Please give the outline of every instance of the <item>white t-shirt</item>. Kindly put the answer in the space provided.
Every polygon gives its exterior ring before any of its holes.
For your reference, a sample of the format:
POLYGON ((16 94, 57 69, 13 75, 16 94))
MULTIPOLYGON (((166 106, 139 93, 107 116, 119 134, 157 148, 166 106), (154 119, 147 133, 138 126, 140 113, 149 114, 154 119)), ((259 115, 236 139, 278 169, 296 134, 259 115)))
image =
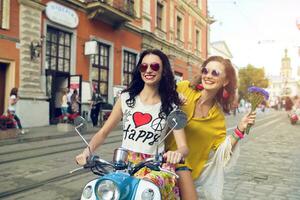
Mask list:
POLYGON ((16 110, 16 103, 14 104, 11 103, 15 101, 16 101, 17 98, 16 95, 11 95, 9 98, 9 103, 8 110, 11 112, 15 112, 16 110))
MULTIPOLYGON (((129 107, 126 103, 126 100, 129 99, 129 93, 122 93, 121 96, 121 101, 123 116, 123 136, 122 147, 131 151, 153 155, 155 155, 156 147, 165 134, 166 124, 166 120, 159 117, 161 106, 161 102, 153 105, 144 105, 140 100, 139 96, 136 96, 135 100, 135 104, 133 108, 129 107)), ((159 147, 158 153, 164 152, 164 141, 159 147)))

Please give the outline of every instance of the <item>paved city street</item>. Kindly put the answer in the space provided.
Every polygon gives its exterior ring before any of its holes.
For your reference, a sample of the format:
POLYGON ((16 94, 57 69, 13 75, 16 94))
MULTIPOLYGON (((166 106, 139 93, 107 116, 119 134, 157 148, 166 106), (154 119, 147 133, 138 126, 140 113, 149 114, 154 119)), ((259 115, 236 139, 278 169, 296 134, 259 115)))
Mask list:
POLYGON ((299 146, 300 136, 300 123, 294 126, 290 125, 287 116, 285 112, 276 112, 257 120, 257 124, 250 132, 251 135, 244 140, 241 147, 240 157, 234 169, 226 176, 225 193, 225 199, 236 199, 240 200, 249 199, 272 199, 277 200, 286 199, 293 200, 300 199, 300 150, 299 146))
MULTIPOLYGON (((77 167, 74 161, 74 157, 84 148, 84 144, 75 132, 65 133, 58 133, 55 126, 48 126, 50 127, 33 128, 25 135, 20 135, 18 139, 0 141, 0 167, 1 171, 0 178, 0 199, 79 199, 84 185, 95 176, 91 173, 82 171, 71 174, 68 172, 77 167)), ((235 199, 300 199, 300 151, 299 147, 300 135, 300 123, 294 126, 290 125, 287 117, 285 113, 280 111, 268 111, 264 113, 259 112, 255 126, 250 130, 250 135, 241 142, 241 148, 240 157, 237 164, 225 177, 224 199, 228 200, 235 199)), ((97 153, 107 160, 111 160, 113 149, 120 145, 121 134, 121 130, 115 130, 109 137, 101 148, 97 153)), ((240 115, 227 117, 227 125, 229 132, 235 127, 240 115)), ((88 133, 84 134, 85 138, 89 139, 96 130, 89 127, 88 133)))

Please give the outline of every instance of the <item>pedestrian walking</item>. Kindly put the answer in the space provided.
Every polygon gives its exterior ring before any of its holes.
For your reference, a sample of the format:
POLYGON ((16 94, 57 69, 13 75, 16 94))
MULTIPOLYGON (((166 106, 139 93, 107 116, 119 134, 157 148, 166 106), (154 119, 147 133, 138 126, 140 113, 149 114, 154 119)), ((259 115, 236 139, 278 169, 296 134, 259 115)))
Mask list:
POLYGON ((298 116, 299 119, 300 117, 300 97, 299 96, 296 96, 293 98, 294 104, 292 111, 292 112, 298 116))
POLYGON ((67 90, 67 98, 68 110, 67 108, 68 112, 68 113, 72 113, 71 98, 72 94, 73 94, 71 89, 69 87, 67 90))
POLYGON ((90 104, 90 108, 91 110, 90 115, 93 125, 93 127, 96 127, 98 125, 98 121, 100 109, 100 105, 103 101, 103 99, 100 94, 99 90, 96 88, 95 87, 93 93, 92 98, 90 104))
POLYGON ((63 115, 65 118, 68 113, 68 106, 67 93, 68 89, 67 88, 63 88, 61 91, 62 95, 61 96, 61 111, 62 117, 63 115))
MULTIPOLYGON (((192 200, 205 197, 211 200, 221 200, 222 196, 224 179, 224 169, 229 166, 229 163, 234 163, 238 156, 238 141, 244 137, 244 132, 248 124, 253 124, 256 117, 256 113, 247 113, 242 119, 232 133, 226 136, 226 131, 225 114, 230 112, 230 106, 236 93, 237 83, 236 73, 230 61, 219 56, 212 56, 205 61, 202 65, 199 74, 192 82, 186 81, 179 82, 177 85, 177 90, 181 96, 185 97, 185 103, 181 109, 187 114, 188 122, 185 131, 189 149, 189 153, 185 160, 185 164, 177 166, 177 174, 180 176, 179 183, 181 199, 186 200, 192 200)), ((171 135, 166 144, 168 149, 172 150, 176 149, 176 144, 174 139, 171 135)))
POLYGON ((78 113, 79 111, 79 106, 80 102, 78 92, 76 88, 73 92, 73 94, 71 96, 71 109, 72 113, 78 113))
POLYGON ((296 95, 296 97, 295 95, 293 102, 294 100, 294 105, 295 109, 300 109, 300 97, 296 95))
POLYGON ((285 108, 286 113, 287 111, 288 116, 290 116, 292 109, 294 104, 292 100, 289 96, 286 96, 285 99, 285 106, 284 104, 285 108))
POLYGON ((231 105, 231 108, 234 116, 236 116, 237 112, 240 113, 239 108, 239 103, 238 96, 236 95, 231 105))
POLYGON ((19 118, 16 113, 16 106, 19 99, 18 92, 18 88, 15 87, 11 89, 9 98, 8 109, 8 114, 12 115, 14 119, 17 123, 17 126, 20 131, 21 134, 25 134, 25 130, 23 128, 21 124, 21 122, 19 118))

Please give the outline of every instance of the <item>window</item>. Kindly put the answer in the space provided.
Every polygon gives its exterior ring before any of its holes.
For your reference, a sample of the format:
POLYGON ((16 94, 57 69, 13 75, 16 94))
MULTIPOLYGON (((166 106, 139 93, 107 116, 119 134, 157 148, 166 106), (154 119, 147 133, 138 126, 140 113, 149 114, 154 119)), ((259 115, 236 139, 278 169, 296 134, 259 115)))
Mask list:
POLYGON ((137 54, 129 52, 129 51, 124 50, 123 59, 123 84, 124 86, 128 86, 132 79, 132 73, 134 68, 136 64, 137 54))
POLYGON ((64 72, 70 72, 71 58, 71 33, 66 32, 52 27, 47 27, 46 42, 46 69, 64 72))
POLYGON ((182 18, 178 16, 177 17, 177 37, 180 41, 182 39, 181 34, 182 34, 181 30, 182 26, 181 28, 182 24, 182 18))
POLYGON ((175 71, 174 73, 174 77, 176 82, 177 83, 183 80, 183 74, 179 72, 175 71))
POLYGON ((8 0, 0 0, 0 28, 5 29, 9 29, 10 23, 10 1, 8 0))
POLYGON ((196 50, 200 51, 201 47, 200 46, 200 39, 201 41, 200 35, 200 31, 198 30, 196 30, 196 50))
POLYGON ((157 28, 162 29, 162 17, 163 9, 163 5, 159 3, 157 3, 157 28))
POLYGON ((108 98, 108 91, 109 71, 109 45, 108 45, 98 42, 97 54, 93 56, 92 63, 92 67, 91 78, 94 86, 95 84, 98 89, 103 99, 107 102, 108 98))
POLYGON ((196 0, 196 7, 199 9, 203 8, 202 7, 201 3, 202 4, 203 3, 199 0, 196 0))
POLYGON ((130 16, 135 16, 134 5, 134 0, 125 0, 124 3, 124 8, 127 14, 132 15, 130 16))

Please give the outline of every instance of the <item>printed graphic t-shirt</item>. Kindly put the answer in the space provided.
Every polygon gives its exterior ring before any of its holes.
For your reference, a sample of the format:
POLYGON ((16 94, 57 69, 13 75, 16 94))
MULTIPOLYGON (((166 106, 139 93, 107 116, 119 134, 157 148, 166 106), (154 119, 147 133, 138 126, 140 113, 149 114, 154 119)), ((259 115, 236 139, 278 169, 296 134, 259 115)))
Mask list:
MULTIPOLYGON (((121 101, 123 116, 123 136, 122 147, 131 151, 147 154, 154 155, 156 150, 156 147, 165 134, 166 120, 159 117, 159 114, 161 106, 161 102, 153 105, 144 105, 140 99, 137 95, 135 99, 135 104, 133 108, 129 107, 126 103, 126 100, 129 99, 129 93, 122 93, 121 96, 121 101)), ((163 141, 159 148, 159 153, 164 151, 164 143, 163 141)))

